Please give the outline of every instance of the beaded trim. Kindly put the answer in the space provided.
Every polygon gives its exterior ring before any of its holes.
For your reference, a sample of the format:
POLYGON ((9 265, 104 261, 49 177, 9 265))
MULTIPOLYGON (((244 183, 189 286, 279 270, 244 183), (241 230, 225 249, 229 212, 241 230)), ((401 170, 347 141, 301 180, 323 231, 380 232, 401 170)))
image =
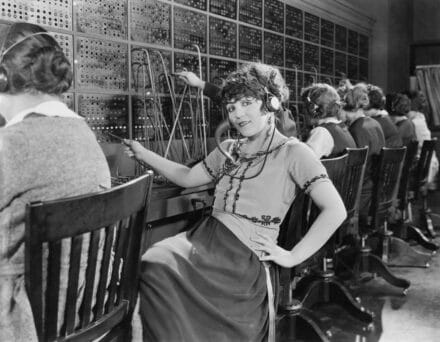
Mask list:
POLYGON ((267 226, 271 224, 280 224, 281 222, 281 218, 279 217, 273 217, 273 219, 271 215, 261 215, 261 219, 257 217, 253 216, 254 217, 250 217, 244 214, 234 213, 234 214, 251 221, 251 222, 260 224, 264 226, 267 226))
POLYGON ((310 180, 305 183, 302 190, 305 192, 313 183, 320 179, 328 178, 328 175, 324 174, 320 174, 320 175, 314 177, 310 180))

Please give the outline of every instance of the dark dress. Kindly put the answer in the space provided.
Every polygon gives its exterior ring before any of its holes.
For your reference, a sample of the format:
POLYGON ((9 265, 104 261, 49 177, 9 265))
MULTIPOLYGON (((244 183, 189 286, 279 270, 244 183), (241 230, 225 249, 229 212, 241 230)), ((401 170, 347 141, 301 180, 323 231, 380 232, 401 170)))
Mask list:
POLYGON ((370 117, 363 116, 357 119, 349 125, 349 130, 355 141, 358 148, 367 146, 369 147, 365 172, 359 208, 359 217, 361 221, 365 222, 369 213, 371 201, 373 185, 372 177, 373 177, 374 166, 380 153, 381 148, 385 146, 385 139, 383 131, 379 123, 370 117))
POLYGON ((404 146, 409 145, 407 144, 413 140, 417 140, 417 137, 415 131, 415 127, 412 121, 408 119, 405 119, 400 121, 396 122, 396 125, 400 136, 404 146))
POLYGON ((371 117, 376 120, 381 126, 384 134, 385 140, 385 146, 388 147, 400 147, 404 145, 398 130, 396 126, 388 115, 379 115, 375 116, 371 117))
MULTIPOLYGON (((274 313, 274 302, 271 294, 274 287, 273 267, 260 261, 253 240, 260 233, 276 242, 280 224, 294 199, 298 184, 307 194, 319 183, 329 181, 324 167, 308 147, 293 137, 264 154, 258 153, 252 157, 240 158, 238 165, 230 165, 217 148, 208 155, 202 163, 205 170, 216 183, 215 196, 212 215, 205 218, 190 230, 156 243, 143 255, 140 288, 140 307, 144 341, 186 341, 190 342, 225 341, 262 341, 268 339, 270 323, 269 312, 274 313), (256 178, 244 179, 259 171, 266 155, 268 162, 256 178)), ((226 149, 230 149, 233 143, 229 140, 222 143, 226 149)))
POLYGON ((357 147, 354 139, 349 131, 347 127, 344 123, 336 123, 330 122, 319 125, 321 127, 323 127, 328 130, 332 137, 334 142, 334 146, 332 152, 328 157, 331 158, 336 157, 341 155, 345 152, 346 148, 355 148, 357 147))

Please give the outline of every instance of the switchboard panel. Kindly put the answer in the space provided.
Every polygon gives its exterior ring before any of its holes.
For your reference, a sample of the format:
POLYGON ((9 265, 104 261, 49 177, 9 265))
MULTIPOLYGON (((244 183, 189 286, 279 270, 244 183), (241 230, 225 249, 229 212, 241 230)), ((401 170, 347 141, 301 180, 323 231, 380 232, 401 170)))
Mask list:
POLYGON ((334 25, 332 22, 322 19, 321 20, 320 32, 321 34, 321 45, 322 45, 333 48, 334 46, 334 25))
POLYGON ((39 25, 51 27, 59 29, 72 30, 72 0, 35 0, 31 1, 27 0, 15 0, 11 1, 4 1, 0 2, 0 18, 9 21, 23 21, 39 25))
POLYGON ((285 45, 285 64, 287 68, 295 68, 302 69, 303 65, 303 42, 295 39, 292 39, 286 38, 285 45))
POLYGON ((246 23, 261 27, 262 23, 262 17, 263 9, 261 0, 239 0, 239 20, 246 23))
POLYGON ((290 100, 296 102, 300 101, 301 90, 303 87, 303 73, 298 71, 298 72, 293 71, 289 70, 285 70, 285 80, 288 87, 290 91, 290 100))
POLYGON ((225 57, 236 58, 237 30, 237 26, 235 23, 213 17, 210 17, 209 22, 209 48, 210 54, 215 55, 221 56, 225 57))
POLYGON ((350 30, 348 30, 348 51, 349 53, 357 55, 359 51, 358 33, 354 31, 350 30))
POLYGON ((207 22, 207 16, 201 13, 182 8, 176 7, 174 10, 174 47, 179 49, 194 50, 193 44, 197 44, 202 52, 206 52, 207 22))
POLYGON ((278 0, 264 0, 264 28, 280 33, 284 33, 284 3, 278 0))
POLYGON ((369 52, 369 40, 367 36, 360 34, 359 35, 359 54, 361 57, 368 58, 369 52))
POLYGON ((343 53, 336 51, 335 54, 335 75, 340 76, 342 75, 340 74, 347 74, 347 55, 344 53, 343 53))
POLYGON ((128 138, 128 97, 124 95, 87 94, 78 94, 78 113, 85 118, 87 123, 95 133, 100 141, 107 142, 119 142, 113 137, 107 134, 109 132, 123 138, 128 138))
POLYGON ((333 75, 334 73, 334 52, 333 50, 321 47, 321 56, 320 60, 321 64, 320 65, 320 72, 323 74, 329 75, 333 75))
POLYGON ((131 1, 131 18, 130 22, 131 32, 131 39, 134 41, 169 46, 171 45, 171 5, 157 0, 147 0, 143 1, 131 1))
POLYGON ((170 80, 171 74, 171 52, 169 51, 142 47, 140 46, 132 46, 131 53, 131 69, 132 75, 131 80, 132 82, 131 87, 136 92, 141 92, 146 91, 151 93, 155 91, 159 92, 161 94, 169 92, 168 84, 173 81, 170 80), (152 85, 151 79, 155 80, 152 85))
POLYGON ((281 67, 284 65, 284 41, 283 36, 264 31, 264 61, 265 63, 281 67))
POLYGON ((214 13, 228 18, 235 19, 237 15, 237 5, 236 0, 210 0, 210 5, 209 12, 214 13))
POLYGON ((359 80, 367 82, 368 80, 368 60, 363 58, 360 58, 359 61, 359 80))
POLYGON ((224 60, 220 59, 210 58, 209 62, 210 76, 210 81, 215 84, 219 86, 221 86, 223 82, 224 79, 232 72, 237 69, 237 63, 234 61, 224 60))
POLYGON ((239 59, 247 61, 261 61, 262 57, 262 32, 261 30, 245 26, 239 26, 239 59))
POLYGON ((97 0, 93 1, 85 0, 74 0, 74 7, 76 22, 76 29, 78 32, 104 35, 109 37, 127 39, 127 5, 125 1, 113 0, 97 0))
POLYGON ((350 79, 354 80, 358 80, 359 79, 358 70, 358 58, 354 56, 348 55, 347 67, 348 75, 347 75, 350 79))
MULTIPOLYGON (((174 69, 176 72, 184 70, 192 71, 197 75, 199 75, 199 65, 198 56, 194 54, 187 54, 178 52, 174 52, 174 69)), ((207 62, 206 57, 201 57, 202 67, 202 79, 207 80, 207 62)), ((184 84, 184 82, 176 78, 176 88, 178 92, 181 92, 184 84)))
POLYGON ((303 39, 303 26, 304 28, 303 19, 303 11, 300 10, 292 6, 286 4, 286 20, 285 25, 286 23, 285 34, 288 36, 294 37, 296 38, 303 39))
POLYGON ((347 30, 345 27, 338 25, 336 25, 335 28, 335 47, 337 50, 346 51, 347 51, 347 30))
POLYGON ((206 10, 207 6, 207 0, 174 0, 174 2, 185 5, 202 10, 206 10))
POLYGON ((304 69, 305 71, 316 72, 316 74, 319 67, 319 46, 307 43, 304 43, 304 69))
POLYGON ((305 12, 304 23, 304 39, 310 42, 317 43, 319 43, 320 25, 319 21, 320 19, 319 17, 309 13, 305 12))
POLYGON ((76 85, 78 88, 96 90, 96 89, 109 90, 126 90, 128 84, 127 79, 128 75, 127 60, 127 44, 105 40, 80 37, 77 41, 77 56, 76 79, 76 85))

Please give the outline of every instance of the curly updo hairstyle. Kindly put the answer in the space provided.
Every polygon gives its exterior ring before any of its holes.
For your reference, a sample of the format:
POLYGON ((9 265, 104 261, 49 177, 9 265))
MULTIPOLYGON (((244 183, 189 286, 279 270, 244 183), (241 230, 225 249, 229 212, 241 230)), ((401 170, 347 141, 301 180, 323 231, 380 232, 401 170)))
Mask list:
POLYGON ((73 75, 71 65, 56 40, 49 34, 44 34, 46 30, 36 25, 27 23, 13 23, 7 32, 2 45, 0 64, 0 71, 6 84, 3 91, 12 94, 23 93, 23 92, 36 94, 40 92, 48 94, 59 95, 68 90, 71 86, 73 75))
POLYGON ((301 94, 302 100, 305 106, 307 114, 313 117, 318 118, 333 117, 337 117, 340 109, 340 97, 338 93, 335 88, 327 84, 323 83, 316 83, 304 89, 301 94))
POLYGON ((368 89, 367 85, 364 83, 358 83, 352 87, 347 90, 344 96, 344 104, 343 109, 346 111, 356 111, 361 108, 364 109, 368 108, 369 104, 368 89))
POLYGON ((386 99, 384 94, 381 88, 377 86, 373 85, 368 85, 369 108, 370 109, 377 109, 381 110, 385 108, 386 99))
POLYGON ((225 103, 238 100, 243 97, 253 97, 263 101, 263 108, 267 107, 267 96, 275 96, 281 103, 287 101, 289 97, 289 90, 280 72, 277 68, 261 63, 250 63, 242 65, 237 71, 230 73, 224 82, 222 90, 222 102, 225 103))
POLYGON ((391 104, 391 108, 392 110, 390 114, 392 115, 399 116, 404 116, 410 112, 411 108, 411 101, 407 95, 402 93, 398 93, 393 96, 391 104))

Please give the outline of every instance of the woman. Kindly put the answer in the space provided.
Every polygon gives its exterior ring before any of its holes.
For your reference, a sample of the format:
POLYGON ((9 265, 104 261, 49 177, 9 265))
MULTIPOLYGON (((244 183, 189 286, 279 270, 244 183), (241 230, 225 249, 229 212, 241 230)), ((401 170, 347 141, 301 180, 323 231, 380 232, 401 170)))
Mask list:
POLYGON ((355 148, 356 144, 348 129, 345 124, 340 121, 338 117, 341 106, 340 98, 336 90, 328 84, 315 84, 305 89, 302 94, 303 102, 305 106, 306 112, 309 116, 317 121, 317 126, 311 130, 309 137, 306 142, 312 149, 319 158, 326 157, 332 158, 343 154, 347 148, 355 148))
POLYGON ((394 124, 385 108, 385 103, 386 99, 384 94, 381 88, 377 86, 372 85, 368 85, 367 89, 368 89, 369 106, 365 111, 366 115, 376 120, 381 126, 384 133, 386 147, 399 147, 403 146, 403 143, 397 128, 394 124))
POLYGON ((392 105, 391 118, 394 124, 396 125, 403 144, 405 146, 411 141, 417 139, 415 128, 413 123, 408 117, 411 107, 411 102, 408 96, 402 93, 397 93, 394 97, 392 101, 392 105))
POLYGON ((350 131, 356 143, 357 147, 363 147, 368 146, 367 162, 364 177, 359 208, 359 219, 364 223, 367 219, 371 202, 373 184, 372 179, 376 158, 380 155, 381 148, 385 146, 385 139, 383 131, 379 123, 375 120, 365 115, 365 110, 369 104, 368 91, 365 84, 361 83, 347 89, 344 98, 344 105, 341 111, 341 116, 347 123, 350 131))
POLYGON ((222 91, 223 102, 231 123, 244 138, 235 141, 227 139, 220 146, 236 158, 232 162, 217 148, 201 162, 191 168, 169 161, 142 147, 137 141, 126 141, 128 154, 146 163, 173 182, 183 187, 192 187, 215 182, 215 196, 212 215, 204 219, 190 230, 155 244, 143 256, 140 292, 144 340, 158 341, 260 341, 274 338, 274 315, 269 266, 273 262, 284 267, 292 267, 304 261, 319 249, 334 232, 346 216, 344 205, 333 185, 329 180, 324 167, 309 148, 295 138, 287 138, 275 128, 273 107, 281 98, 281 93, 287 91, 284 81, 275 68, 262 64, 249 64, 228 76, 222 91), (297 185, 311 197, 322 211, 304 238, 291 250, 284 250, 277 245, 279 226, 293 201, 297 185))
POLYGON ((110 174, 105 158, 92 132, 82 118, 68 108, 61 100, 61 94, 69 89, 72 79, 72 69, 65 55, 55 39, 39 26, 25 23, 14 23, 10 28, 3 41, 0 59, 0 108, 2 116, 6 119, 6 125, 0 129, 0 341, 37 341, 31 309, 25 292, 24 281, 24 256, 25 204, 34 201, 43 201, 93 192, 110 187, 110 174))
MULTIPOLYGON (((220 105, 222 100, 222 88, 213 83, 207 82, 202 80, 192 72, 188 71, 182 71, 175 74, 181 79, 187 83, 188 85, 196 87, 203 90, 205 95, 207 95, 211 100, 220 105)), ((297 137, 297 131, 296 124, 293 117, 291 112, 284 104, 288 100, 289 92, 283 92, 281 95, 281 101, 283 105, 281 109, 276 113, 275 118, 276 127, 280 133, 288 137, 297 137)), ((274 72, 279 72, 276 68, 274 72)))

